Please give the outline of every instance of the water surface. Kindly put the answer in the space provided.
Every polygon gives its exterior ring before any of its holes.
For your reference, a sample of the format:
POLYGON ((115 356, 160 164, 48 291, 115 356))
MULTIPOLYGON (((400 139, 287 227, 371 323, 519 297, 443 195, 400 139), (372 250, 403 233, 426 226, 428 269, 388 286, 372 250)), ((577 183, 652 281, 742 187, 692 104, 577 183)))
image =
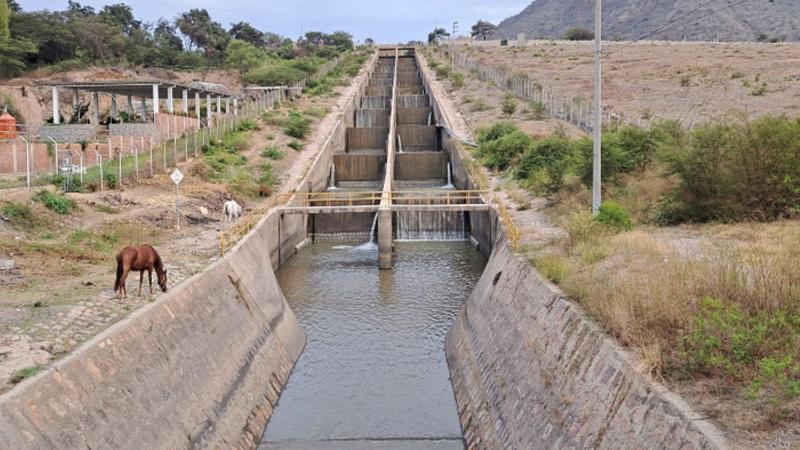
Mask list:
POLYGON ((376 248, 362 249, 320 244, 307 247, 277 272, 277 277, 287 299, 307 334, 307 344, 290 378, 263 436, 261 448, 323 448, 462 449, 463 442, 444 352, 444 337, 456 314, 476 283, 485 264, 485 258, 465 242, 407 242, 396 244, 394 269, 378 271, 376 248))

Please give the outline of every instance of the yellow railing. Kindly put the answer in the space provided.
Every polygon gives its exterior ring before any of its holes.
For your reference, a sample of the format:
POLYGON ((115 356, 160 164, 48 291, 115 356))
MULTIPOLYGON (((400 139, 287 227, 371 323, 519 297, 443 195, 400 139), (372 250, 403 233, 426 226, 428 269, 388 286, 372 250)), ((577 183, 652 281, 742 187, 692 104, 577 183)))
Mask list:
POLYGON ((228 228, 220 232, 219 236, 220 254, 222 255, 245 235, 250 232, 262 217, 273 208, 281 205, 282 196, 278 196, 267 199, 266 201, 249 212, 234 223, 228 228))
POLYGON ((428 190, 419 190, 395 191, 389 193, 389 198, 393 205, 413 204, 432 205, 453 205, 476 204, 483 204, 488 191, 482 190, 453 190, 432 189, 428 190))
POLYGON ((381 191, 327 191, 323 192, 302 192, 282 194, 278 196, 279 202, 282 205, 293 207, 328 206, 348 206, 379 205, 383 195, 381 191))

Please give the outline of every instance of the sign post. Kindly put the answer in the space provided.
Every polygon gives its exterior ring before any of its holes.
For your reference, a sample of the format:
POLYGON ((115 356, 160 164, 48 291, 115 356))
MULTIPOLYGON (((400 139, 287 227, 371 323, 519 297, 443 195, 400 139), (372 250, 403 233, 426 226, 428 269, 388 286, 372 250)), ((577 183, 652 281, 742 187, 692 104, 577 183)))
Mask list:
POLYGON ((179 185, 184 177, 181 171, 176 167, 172 173, 171 173, 170 177, 176 186, 176 199, 175 203, 176 209, 176 227, 179 231, 180 227, 180 223, 179 200, 179 185))

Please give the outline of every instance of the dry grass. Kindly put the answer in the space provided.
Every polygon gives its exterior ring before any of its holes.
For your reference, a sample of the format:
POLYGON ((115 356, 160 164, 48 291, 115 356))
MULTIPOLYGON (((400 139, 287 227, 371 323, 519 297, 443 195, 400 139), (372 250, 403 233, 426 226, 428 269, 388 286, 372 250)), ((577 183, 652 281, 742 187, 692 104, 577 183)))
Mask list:
MULTIPOLYGON (((786 358, 800 365, 800 349, 789 350, 781 345, 763 345, 769 338, 752 335, 751 324, 757 331, 762 315, 766 321, 785 314, 789 322, 800 320, 800 272, 796 269, 800 256, 800 222, 704 226, 694 239, 676 241, 672 231, 660 229, 644 229, 616 235, 592 226, 583 213, 571 215, 564 225, 570 234, 558 254, 535 255, 531 258, 545 276, 556 282, 623 343, 638 349, 646 366, 651 372, 671 378, 702 375, 718 375, 721 382, 737 384, 744 389, 761 376, 764 358, 786 358), (700 354, 690 338, 705 313, 704 304, 709 298, 718 300, 723 311, 733 311, 744 318, 740 329, 732 330, 733 339, 758 341, 740 345, 758 347, 750 359, 740 361, 736 355, 722 355, 731 358, 731 365, 748 373, 707 373, 715 361, 696 361, 698 357, 712 356, 700 354)), ((790 385, 781 395, 796 397, 790 385)), ((775 336, 780 340, 798 338, 790 336, 775 336)), ((725 321, 720 327, 733 327, 725 321)), ((800 321, 795 328, 800 333, 800 321)))

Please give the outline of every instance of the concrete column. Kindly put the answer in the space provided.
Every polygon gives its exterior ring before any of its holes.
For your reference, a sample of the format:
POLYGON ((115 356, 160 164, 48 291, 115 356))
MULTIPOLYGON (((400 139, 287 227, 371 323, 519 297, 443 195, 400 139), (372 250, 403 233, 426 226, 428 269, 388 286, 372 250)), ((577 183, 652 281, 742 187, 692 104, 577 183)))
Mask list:
POLYGON ((111 99, 111 110, 110 114, 112 119, 116 120, 118 116, 118 106, 117 99, 115 94, 112 94, 111 99))
POLYGON ((173 87, 171 86, 167 88, 167 110, 170 114, 174 112, 174 106, 173 99, 174 101, 173 92, 173 87))
POLYGON ((390 208, 381 208, 378 212, 378 236, 379 258, 379 269, 392 269, 392 254, 393 236, 392 221, 392 212, 390 208))
POLYGON ((58 86, 52 86, 52 100, 53 104, 52 108, 53 116, 53 124, 60 124, 60 107, 59 90, 58 86))
POLYGON ((93 114, 93 124, 98 126, 100 118, 100 114, 99 93, 93 91, 91 99, 93 114))
POLYGON ((76 108, 78 106, 79 92, 77 88, 75 88, 74 90, 73 88, 72 104, 73 108, 76 108))
POLYGON ((200 128, 201 120, 200 115, 201 117, 201 106, 200 93, 195 91, 194 104, 195 111, 197 123, 198 130, 200 128))
POLYGON ((143 122, 147 122, 147 106, 146 97, 141 97, 141 106, 142 114, 141 118, 143 122))
POLYGON ((220 115, 221 113, 221 96, 217 96, 216 99, 216 111, 217 115, 220 115))
POLYGON ((182 89, 182 103, 183 113, 188 115, 189 110, 188 99, 188 91, 184 89, 183 91, 182 89))
POLYGON ((206 105, 207 119, 210 126, 210 120, 212 116, 212 104, 211 95, 207 94, 206 103, 206 105))
POLYGON ((127 95, 127 100, 128 110, 132 117, 135 113, 133 105, 133 100, 132 95, 127 95))
POLYGON ((159 85, 157 84, 153 84, 152 89, 153 109, 154 123, 155 121, 156 115, 160 112, 159 97, 159 85))
POLYGON ((234 98, 233 101, 233 112, 234 116, 237 116, 238 114, 238 98, 234 98))
POLYGON ((225 112, 226 114, 230 114, 231 113, 230 106, 230 98, 226 98, 225 101, 225 112))

